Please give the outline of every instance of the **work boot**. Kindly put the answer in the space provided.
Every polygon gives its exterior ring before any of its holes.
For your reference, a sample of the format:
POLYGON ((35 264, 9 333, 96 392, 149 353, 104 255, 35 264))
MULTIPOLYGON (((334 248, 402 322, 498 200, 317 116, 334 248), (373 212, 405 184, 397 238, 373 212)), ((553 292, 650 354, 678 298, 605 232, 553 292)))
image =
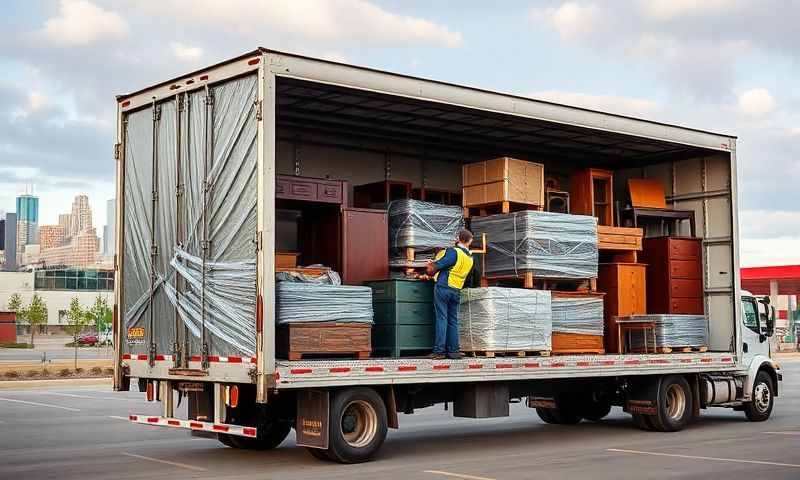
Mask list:
POLYGON ((428 357, 429 359, 436 360, 441 360, 446 358, 444 354, 440 353, 431 353, 428 357))
POLYGON ((453 353, 447 353, 446 355, 448 359, 459 360, 463 358, 465 356, 461 353, 459 352, 455 352, 453 353))

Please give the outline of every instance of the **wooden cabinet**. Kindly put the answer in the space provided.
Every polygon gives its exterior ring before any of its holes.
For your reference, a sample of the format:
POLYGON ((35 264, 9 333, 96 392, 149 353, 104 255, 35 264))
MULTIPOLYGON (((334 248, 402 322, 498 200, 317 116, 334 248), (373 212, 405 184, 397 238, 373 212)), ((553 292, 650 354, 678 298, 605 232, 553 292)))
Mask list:
POLYGON ((278 357, 296 360, 312 356, 347 355, 356 357, 360 359, 368 359, 371 353, 371 335, 372 325, 363 323, 303 322, 279 326, 276 332, 276 348, 278 357))
POLYGON ((617 329, 615 317, 642 314, 648 313, 647 306, 646 269, 648 268, 645 264, 631 263, 608 263, 599 265, 597 285, 598 290, 605 293, 604 315, 605 327, 604 331, 606 352, 619 352, 617 329))
POLYGON ((598 225, 614 226, 613 203, 613 172, 607 170, 595 169, 590 168, 574 172, 570 178, 570 210, 572 214, 592 215, 598 218, 598 225))
POLYGON ((644 249, 641 255, 642 261, 648 264, 647 283, 647 302, 648 314, 687 314, 702 315, 704 311, 704 295, 702 265, 702 240, 697 238, 669 237, 656 237, 644 239, 644 249))
POLYGON ((408 354, 424 354, 432 351, 435 335, 434 329, 435 321, 435 313, 433 303, 433 283, 416 280, 394 279, 377 282, 365 282, 373 291, 374 326, 372 333, 372 341, 373 351, 380 355, 388 355, 395 358, 408 354))
POLYGON ((345 205, 347 204, 347 181, 332 180, 286 175, 276 175, 276 199, 293 201, 327 203, 345 205))
POLYGON ((385 180, 383 181, 360 185, 354 187, 354 206, 361 208, 370 208, 376 205, 381 205, 381 208, 393 200, 407 199, 411 198, 412 182, 392 180, 385 180))
POLYGON ((386 279, 389 275, 388 242, 388 223, 387 212, 383 210, 352 208, 320 209, 304 211, 301 220, 301 247, 304 263, 309 264, 321 263, 332 268, 340 273, 344 285, 359 285, 368 280, 386 279))
POLYGON ((540 209, 544 207, 545 194, 544 181, 544 168, 542 164, 505 157, 495 159, 466 164, 462 168, 463 196, 462 200, 465 207, 486 205, 507 202, 536 206, 540 209))
POLYGON ((418 200, 446 205, 451 205, 462 206, 462 196, 461 192, 456 192, 445 190, 423 187, 412 189, 411 198, 418 200))

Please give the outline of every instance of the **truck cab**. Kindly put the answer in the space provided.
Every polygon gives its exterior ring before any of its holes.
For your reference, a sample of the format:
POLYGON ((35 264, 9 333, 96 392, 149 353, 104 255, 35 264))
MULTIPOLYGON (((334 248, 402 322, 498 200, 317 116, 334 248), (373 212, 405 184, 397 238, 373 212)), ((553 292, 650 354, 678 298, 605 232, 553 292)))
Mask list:
POLYGON ((775 308, 771 304, 769 296, 759 297, 742 289, 741 297, 743 329, 741 337, 742 361, 743 365, 748 371, 748 376, 743 385, 752 385, 752 390, 748 392, 746 387, 744 393, 744 402, 741 407, 736 409, 742 409, 750 420, 761 421, 769 417, 774 401, 773 397, 778 395, 778 384, 782 379, 778 363, 773 361, 770 356, 770 337, 774 335, 775 317, 775 308))

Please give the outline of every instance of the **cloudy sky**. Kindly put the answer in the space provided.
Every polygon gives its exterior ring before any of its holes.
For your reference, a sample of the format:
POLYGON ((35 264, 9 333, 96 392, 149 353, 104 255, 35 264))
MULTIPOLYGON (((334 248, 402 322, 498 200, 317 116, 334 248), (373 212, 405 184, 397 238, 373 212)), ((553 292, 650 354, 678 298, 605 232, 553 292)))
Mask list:
POLYGON ((800 4, 773 0, 721 0, 507 1, 496 3, 477 1, 437 2, 410 0, 226 0, 117 0, 3 1, 0 10, 0 134, 0 210, 14 211, 14 196, 32 188, 40 196, 41 224, 54 223, 78 192, 90 195, 97 225, 102 226, 106 199, 114 197, 114 96, 262 46, 399 72, 476 86, 738 135, 743 265, 800 263, 800 88, 796 88, 800 72, 800 4))

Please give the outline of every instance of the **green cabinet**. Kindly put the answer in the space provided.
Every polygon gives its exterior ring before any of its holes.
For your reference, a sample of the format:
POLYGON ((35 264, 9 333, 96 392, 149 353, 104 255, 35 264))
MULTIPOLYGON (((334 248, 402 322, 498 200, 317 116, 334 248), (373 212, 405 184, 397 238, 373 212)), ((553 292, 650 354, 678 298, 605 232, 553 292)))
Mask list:
POLYGON ((372 350, 379 355, 388 355, 395 358, 406 355, 425 355, 433 349, 434 336, 435 314, 433 303, 433 283, 415 280, 393 279, 384 281, 364 282, 373 289, 373 297, 374 325, 372 335, 372 350))

